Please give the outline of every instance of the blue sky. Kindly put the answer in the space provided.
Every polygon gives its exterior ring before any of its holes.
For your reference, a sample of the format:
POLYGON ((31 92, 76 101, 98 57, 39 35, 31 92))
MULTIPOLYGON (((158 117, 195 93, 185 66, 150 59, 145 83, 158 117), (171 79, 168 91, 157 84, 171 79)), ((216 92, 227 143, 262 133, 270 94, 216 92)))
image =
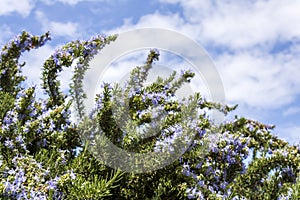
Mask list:
MULTIPOLYGON (((67 42, 78 39, 88 39, 93 35, 102 33, 111 34, 145 27, 162 28, 177 31, 194 40, 205 48, 216 66, 222 79, 225 90, 226 100, 229 104, 239 104, 236 114, 259 120, 265 123, 277 125, 274 133, 286 139, 292 143, 300 143, 300 133, 300 53, 300 1, 290 0, 265 0, 261 1, 251 0, 239 1, 229 0, 225 1, 221 0, 204 1, 194 0, 156 0, 150 1, 130 0, 12 0, 0 0, 0 46, 23 30, 36 34, 41 34, 49 30, 52 34, 52 41, 40 49, 24 55, 22 59, 26 60, 28 65, 24 70, 30 81, 37 83, 40 75, 31 71, 38 71, 44 60, 59 46, 67 42)), ((68 81, 69 73, 60 77, 66 82, 68 81)))

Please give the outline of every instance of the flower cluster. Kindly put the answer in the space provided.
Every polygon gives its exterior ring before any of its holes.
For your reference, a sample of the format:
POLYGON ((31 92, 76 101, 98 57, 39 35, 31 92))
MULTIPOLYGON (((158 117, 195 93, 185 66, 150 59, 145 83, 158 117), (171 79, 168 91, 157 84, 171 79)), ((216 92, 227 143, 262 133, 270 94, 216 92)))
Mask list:
POLYGON ((241 174, 245 173, 246 167, 242 161, 248 157, 249 153, 249 149, 247 146, 248 142, 248 138, 235 138, 231 135, 227 133, 223 133, 223 137, 218 139, 215 144, 210 143, 209 147, 209 151, 205 157, 198 163, 194 163, 190 164, 184 163, 182 173, 189 177, 193 178, 197 184, 192 188, 187 188, 187 193, 189 194, 189 198, 199 198, 201 199, 203 195, 208 196, 213 194, 226 197, 228 196, 228 192, 227 187, 233 180, 233 174, 241 174), (197 190, 198 192, 190 192, 197 190))
MULTIPOLYGON (((178 153, 178 160, 162 169, 144 174, 123 173, 106 166, 97 160, 88 149, 89 144, 79 140, 80 123, 75 125, 71 120, 71 106, 74 106, 80 119, 86 118, 83 101, 85 97, 83 89, 83 78, 91 58, 108 43, 115 40, 116 36, 107 37, 97 36, 87 41, 74 41, 55 51, 43 64, 43 86, 48 98, 36 100, 35 87, 23 88, 25 79, 20 69, 25 65, 17 63, 21 53, 40 47, 50 39, 49 32, 39 37, 24 32, 4 46, 0 55, 0 198, 11 199, 102 199, 108 197, 112 199, 280 199, 299 199, 300 183, 300 146, 293 146, 271 134, 273 126, 265 125, 256 121, 238 117, 234 120, 218 125, 211 120, 205 110, 215 109, 226 114, 236 108, 208 101, 198 93, 181 100, 176 97, 175 92, 185 83, 189 83, 195 74, 190 70, 183 70, 178 76, 175 72, 165 79, 159 78, 148 86, 144 84, 154 61, 159 59, 158 50, 151 50, 144 65, 133 69, 129 81, 122 87, 104 82, 101 93, 96 98, 95 110, 88 116, 101 128, 103 133, 114 143, 123 149, 142 153, 148 151, 173 155, 178 153), (71 100, 68 102, 68 95, 61 92, 57 74, 70 66, 74 66, 74 73, 70 87, 71 100)), ((96 136, 95 131, 88 136, 92 139, 96 136)))
MULTIPOLYGON (((105 83, 102 91, 97 97, 96 105, 97 115, 101 128, 108 137, 122 148, 137 151, 152 150, 172 154, 179 150, 181 156, 179 162, 182 168, 181 173, 190 179, 189 185, 186 189, 187 198, 194 199, 220 198, 225 199, 236 198, 243 199, 248 198, 244 193, 236 194, 235 183, 242 177, 246 177, 248 173, 246 161, 251 153, 255 156, 251 159, 261 159, 258 155, 269 157, 279 151, 291 152, 282 149, 286 147, 287 143, 271 135, 270 130, 273 126, 266 125, 242 118, 238 118, 232 122, 228 122, 216 127, 203 109, 217 109, 226 114, 235 108, 209 102, 198 94, 186 101, 179 101, 174 94, 179 87, 185 82, 189 82, 194 75, 191 70, 182 71, 177 80, 175 72, 167 79, 158 78, 157 81, 147 86, 143 84, 151 67, 152 62, 147 62, 144 66, 135 68, 131 73, 130 79, 123 88, 105 83), (182 143, 188 144, 188 148, 182 148, 182 143), (209 132, 219 132, 219 134, 213 134, 209 132), (104 127, 109 125, 110 129, 104 127), (149 134, 144 137, 144 133, 149 134)), ((288 165, 282 172, 282 181, 288 182, 296 177, 296 165, 288 165)), ((147 60, 153 61, 158 59, 157 51, 151 51, 147 60), (152 56, 156 59, 148 58, 152 56)), ((265 179, 261 177, 253 182, 254 185, 265 179)), ((267 176, 274 167, 264 172, 267 176)), ((284 166, 284 164, 277 160, 278 165, 284 166)))
POLYGON ((37 162, 32 157, 19 155, 13 158, 12 161, 13 166, 9 169, 5 169, 3 172, 4 179, 0 182, 0 188, 3 187, 4 193, 1 198, 8 197, 6 198, 23 199, 47 199, 47 193, 51 190, 55 191, 58 180, 59 182, 59 177, 52 178, 54 179, 49 178, 49 170, 43 168, 42 164, 37 162))
POLYGON ((49 33, 47 33, 39 37, 38 36, 34 36, 24 31, 22 34, 11 41, 6 45, 2 49, 0 56, 0 86, 1 90, 0 91, 7 92, 11 95, 16 95, 16 92, 21 89, 20 83, 27 78, 20 73, 22 73, 21 69, 24 64, 19 64, 18 61, 21 54, 25 51, 30 51, 31 49, 35 49, 40 47, 44 45, 47 41, 51 39, 49 33))
POLYGON ((2 61, 4 57, 8 57, 14 54, 18 54, 22 53, 31 49, 38 48, 44 45, 47 41, 52 40, 48 32, 40 37, 35 36, 29 33, 24 31, 21 35, 16 37, 12 40, 3 48, 1 53, 0 56, 0 61, 2 61))
MULTIPOLYGON (((192 139, 191 132, 196 133, 203 133, 197 125, 196 119, 193 118, 197 112, 198 103, 203 100, 200 96, 192 97, 187 101, 179 100, 175 95, 176 90, 184 83, 189 82, 194 75, 191 70, 183 71, 177 79, 175 71, 168 79, 157 78, 159 79, 150 85, 144 86, 147 75, 152 66, 152 62, 158 59, 159 54, 156 50, 152 50, 149 54, 146 62, 144 66, 135 68, 131 73, 130 79, 122 89, 119 85, 112 86, 105 82, 102 87, 102 92, 97 96, 96 105, 96 109, 100 118, 99 123, 104 122, 106 124, 110 123, 112 127, 117 127, 127 134, 117 135, 114 131, 112 134, 107 133, 108 137, 113 140, 112 137, 122 137, 117 140, 123 142, 123 148, 128 144, 136 145, 141 138, 148 138, 148 143, 152 143, 155 152, 163 152, 167 151, 173 153, 178 145, 188 143, 192 139), (108 121, 107 116, 113 114, 108 121), (111 124, 112 119, 117 123, 111 124), (151 137, 156 134, 156 139, 151 137)), ((178 151, 184 152, 184 148, 178 151)))
MULTIPOLYGON (((162 131, 161 135, 163 139, 162 140, 158 140, 155 144, 154 151, 157 152, 163 152, 167 151, 172 153, 173 151, 174 153, 174 145, 178 139, 182 139, 183 129, 180 125, 176 125, 174 126, 168 127, 168 129, 162 131)), ((187 142, 189 141, 184 141, 187 142)))
MULTIPOLYGON (((53 176, 53 172, 43 168, 41 161, 49 161, 49 158, 44 158, 47 149, 55 149, 51 155, 51 160, 55 161, 57 169, 64 165, 73 153, 74 148, 79 144, 79 138, 73 136, 73 126, 70 121, 70 105, 66 104, 49 109, 49 100, 36 100, 35 93, 35 87, 31 87, 24 89, 19 85, 26 79, 20 74, 22 65, 18 64, 18 58, 24 51, 40 47, 51 38, 48 33, 40 37, 33 36, 25 32, 20 35, 3 47, 0 63, 1 69, 3 68, 0 85, 0 100, 2 105, 0 124, 0 159, 1 163, 0 170, 1 179, 0 186, 2 192, 0 196, 15 199, 47 199, 50 193, 54 196, 60 197, 59 192, 56 187, 60 179, 59 177, 61 172, 53 176), (43 156, 40 158, 35 158, 30 155, 43 156), (19 80, 11 83, 10 80, 19 80)), ((76 177, 72 171, 71 177, 76 177)))

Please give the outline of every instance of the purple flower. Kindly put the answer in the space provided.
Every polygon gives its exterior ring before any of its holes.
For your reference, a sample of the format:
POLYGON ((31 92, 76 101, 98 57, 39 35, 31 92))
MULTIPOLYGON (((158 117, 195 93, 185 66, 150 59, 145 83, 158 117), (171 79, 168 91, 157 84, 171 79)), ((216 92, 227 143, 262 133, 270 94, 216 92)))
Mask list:
POLYGON ((196 199, 204 200, 204 197, 201 191, 195 188, 188 188, 186 191, 187 195, 188 193, 188 197, 189 199, 198 198, 196 199))
POLYGON ((216 147, 212 147, 211 151, 214 153, 218 153, 219 151, 220 150, 216 147))
POLYGON ((198 185, 201 187, 203 187, 205 183, 203 182, 205 181, 202 180, 198 181, 198 185))
POLYGON ((5 141, 4 145, 9 148, 11 149, 15 148, 14 147, 13 141, 8 139, 8 140, 5 141))
POLYGON ((224 183, 223 181, 220 186, 224 191, 226 187, 227 187, 228 183, 224 181, 224 183))
POLYGON ((69 173, 71 179, 75 179, 76 178, 76 174, 72 171, 74 170, 70 170, 66 171, 69 173))
POLYGON ((183 166, 182 173, 187 176, 191 176, 190 166, 188 164, 184 164, 183 166))
POLYGON ((152 104, 154 105, 158 105, 158 100, 155 98, 152 99, 152 104))
POLYGON ((48 189, 51 190, 56 188, 57 182, 54 180, 49 180, 51 181, 47 181, 48 189))
POLYGON ((54 120, 51 120, 49 128, 49 131, 54 131, 55 125, 53 121, 54 120))
POLYGON ((16 138, 16 141, 20 143, 21 144, 23 144, 24 143, 23 136, 19 134, 16 138))
POLYGON ((200 169, 201 168, 203 163, 201 162, 197 164, 196 167, 198 169, 200 169))
POLYGON ((293 179, 295 179, 295 175, 292 168, 288 167, 284 168, 283 168, 282 172, 284 176, 285 175, 293 179))
POLYGON ((282 154, 285 158, 286 157, 288 156, 288 152, 284 150, 283 149, 282 154))

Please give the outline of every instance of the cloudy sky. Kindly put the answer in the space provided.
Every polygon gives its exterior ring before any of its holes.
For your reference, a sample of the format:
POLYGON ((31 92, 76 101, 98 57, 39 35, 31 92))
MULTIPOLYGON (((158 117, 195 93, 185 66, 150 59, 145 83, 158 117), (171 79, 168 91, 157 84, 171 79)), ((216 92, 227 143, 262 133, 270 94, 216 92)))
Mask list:
MULTIPOLYGON (((54 50, 63 44, 78 39, 88 39, 94 35, 101 34, 120 33, 138 28, 160 28, 167 29, 181 33, 195 41, 200 45, 204 47, 217 68, 223 82, 227 104, 239 104, 238 110, 233 114, 241 115, 277 126, 274 133, 286 139, 292 143, 298 143, 300 139, 300 95, 300 13, 300 0, 247 0, 243 1, 223 0, 200 1, 196 0, 155 0, 151 1, 131 0, 13 0, 0 0, 0 45, 3 45, 17 34, 24 30, 28 31, 34 34, 41 34, 50 30, 53 39, 42 48, 25 54, 22 59, 26 60, 28 65, 24 70, 30 81, 37 83, 39 79, 39 74, 32 71, 38 71, 44 60, 49 57, 54 50)), ((62 79, 68 81, 68 75, 62 75, 62 79)))

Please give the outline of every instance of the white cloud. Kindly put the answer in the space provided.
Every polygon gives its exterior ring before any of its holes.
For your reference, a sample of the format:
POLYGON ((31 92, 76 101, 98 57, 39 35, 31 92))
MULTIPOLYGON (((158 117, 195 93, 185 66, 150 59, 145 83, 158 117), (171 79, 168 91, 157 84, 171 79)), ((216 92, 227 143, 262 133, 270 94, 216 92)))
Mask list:
POLYGON ((1 25, 0 28, 0 47, 1 47, 7 43, 8 41, 8 40, 12 39, 13 35, 13 34, 9 26, 5 25, 1 25))
POLYGON ((44 63, 50 56, 54 51, 54 49, 50 46, 46 44, 38 49, 32 50, 29 52, 24 53, 20 60, 20 63, 25 62, 26 62, 26 64, 23 71, 24 75, 28 77, 27 78, 26 83, 30 85, 34 84, 38 87, 37 93, 40 97, 43 93, 40 86, 42 82, 41 83, 42 67, 44 63))
POLYGON ((41 0, 42 2, 48 5, 52 5, 58 2, 71 5, 75 5, 80 2, 81 2, 85 0, 41 0))
POLYGON ((184 10, 185 19, 190 23, 194 23, 196 28, 201 30, 201 36, 205 38, 210 43, 215 43, 218 45, 224 45, 228 48, 236 49, 237 48, 248 48, 257 45, 267 45, 277 40, 291 40, 295 38, 299 39, 300 31, 300 27, 294 25, 300 22, 299 9, 300 11, 300 2, 291 0, 283 1, 279 0, 265 1, 235 1, 231 0, 227 1, 220 0, 214 1, 206 1, 200 2, 196 0, 183 1, 177 0, 161 0, 161 2, 174 3, 180 3, 184 10))
POLYGON ((24 17, 28 16, 33 8, 34 8, 34 3, 36 3, 32 0, 1 0, 0 7, 0 16, 2 15, 6 15, 10 14, 14 12, 16 12, 24 17))
POLYGON ((129 18, 125 20, 123 26, 111 31, 111 33, 120 32, 137 28, 147 27, 166 28, 180 32, 203 44, 208 47, 222 48, 230 51, 230 53, 219 53, 212 55, 224 82, 225 92, 228 101, 253 107, 258 107, 270 109, 287 105, 295 100, 296 96, 300 93, 300 83, 299 79, 300 75, 298 68, 300 61, 299 55, 300 51, 300 44, 296 42, 300 39, 300 28, 296 26, 300 20, 300 16, 297 11, 300 10, 300 1, 287 1, 283 2, 278 0, 266 1, 220 1, 176 0, 162 0, 162 2, 173 3, 179 3, 182 7, 184 11, 184 18, 178 13, 174 13, 166 15, 157 12, 142 16, 135 25, 129 18), (279 43, 285 43, 287 42, 291 43, 290 49, 274 54, 270 53, 271 49, 279 43))
POLYGON ((51 5, 57 3, 57 2, 70 5, 73 6, 81 2, 101 2, 105 1, 106 2, 110 2, 114 0, 108 1, 110 0, 42 0, 42 2, 48 5, 51 5))
POLYGON ((300 126, 296 125, 289 125, 291 126, 286 126, 279 129, 278 130, 280 134, 278 135, 279 137, 284 139, 290 143, 291 144, 299 144, 300 142, 300 126))
POLYGON ((155 13, 147 15, 142 16, 136 24, 133 23, 131 18, 128 18, 124 19, 123 25, 112 30, 105 31, 109 34, 113 34, 131 30, 138 28, 163 28, 168 29, 175 30, 184 25, 184 21, 178 14, 164 15, 160 14, 159 12, 155 12, 155 13))
POLYGON ((293 101, 300 92, 300 83, 299 79, 300 75, 298 68, 300 64, 300 59, 288 54, 271 55, 266 53, 259 52, 256 54, 249 52, 239 52, 235 54, 224 54, 216 57, 216 64, 223 79, 227 99, 231 102, 243 103, 253 107, 259 107, 272 109, 287 105, 293 101))
POLYGON ((52 35, 57 36, 62 36, 74 38, 79 36, 78 29, 79 24, 72 22, 64 22, 50 21, 42 12, 38 11, 36 11, 36 17, 38 21, 42 24, 42 29, 44 32, 49 31, 50 31, 52 35))
POLYGON ((283 113, 284 118, 285 117, 293 115, 298 114, 300 113, 300 107, 291 107, 287 108, 283 113))
POLYGON ((75 23, 69 22, 65 23, 59 22, 51 22, 50 21, 49 26, 50 24, 49 29, 54 35, 61 36, 73 36, 77 34, 77 26, 79 26, 75 23))
MULTIPOLYGON (((29 52, 25 52, 20 59, 20 63, 25 62, 27 63, 24 67, 23 72, 24 74, 27 78, 26 82, 29 86, 34 85, 36 86, 36 93, 38 98, 43 98, 45 94, 44 93, 43 89, 41 87, 42 79, 41 81, 42 73, 42 67, 44 63, 54 52, 54 50, 58 48, 58 46, 54 48, 47 44, 37 49, 33 50, 29 52)), ((62 72, 58 74, 58 80, 60 80, 61 84, 61 89, 64 93, 69 91, 69 86, 70 80, 73 74, 72 69, 73 68, 64 68, 62 72)))

